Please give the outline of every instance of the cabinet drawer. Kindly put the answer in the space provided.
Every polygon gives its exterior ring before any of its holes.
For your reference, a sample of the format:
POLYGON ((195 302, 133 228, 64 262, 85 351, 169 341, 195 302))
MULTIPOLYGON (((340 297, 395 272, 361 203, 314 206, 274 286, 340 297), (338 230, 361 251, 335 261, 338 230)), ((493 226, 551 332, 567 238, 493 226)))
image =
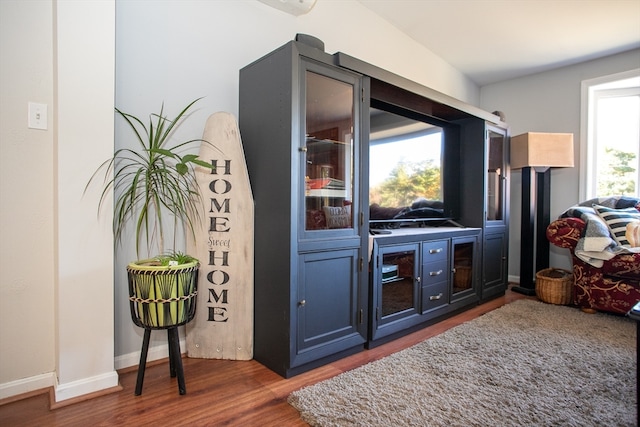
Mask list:
POLYGON ((448 256, 448 240, 439 240, 437 241, 429 241, 423 243, 423 263, 428 263, 442 260, 446 260, 448 256))
POLYGON ((422 286, 430 286, 442 281, 448 282, 448 263, 446 259, 445 260, 423 264, 422 269, 422 276, 421 280, 422 286))
POLYGON ((446 281, 430 286, 426 286, 422 288, 422 313, 424 313, 435 308, 448 304, 449 300, 448 286, 448 282, 446 281))

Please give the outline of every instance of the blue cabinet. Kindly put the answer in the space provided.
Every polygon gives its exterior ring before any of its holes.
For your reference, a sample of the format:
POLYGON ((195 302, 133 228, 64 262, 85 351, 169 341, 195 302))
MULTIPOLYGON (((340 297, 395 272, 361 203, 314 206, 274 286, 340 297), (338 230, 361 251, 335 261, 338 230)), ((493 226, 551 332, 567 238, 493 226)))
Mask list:
POLYGON ((362 76, 331 65, 331 56, 315 48, 296 42, 292 42, 240 70, 240 128, 255 201, 255 315, 254 358, 285 377, 305 371, 340 355, 362 350, 366 341, 368 292, 362 249, 367 240, 363 233, 361 184, 359 179, 362 153, 360 112, 362 108, 362 76))
POLYGON ((478 302, 481 296, 479 250, 482 229, 472 228, 444 227, 418 227, 397 229, 373 237, 371 261, 371 288, 369 348, 406 333, 414 328, 441 318, 447 314, 478 302))
POLYGON ((487 298, 499 295, 506 290, 506 245, 508 233, 508 144, 506 126, 494 115, 339 52, 330 55, 322 50, 322 43, 290 42, 239 70, 239 125, 255 203, 254 358, 282 376, 290 377, 443 318, 487 298), (416 165, 406 168, 397 160, 386 165, 398 170, 385 176, 399 178, 419 164, 424 176, 412 172, 412 179, 394 187, 400 197, 390 202, 384 192, 372 192, 373 183, 370 149, 390 138, 416 136, 415 123, 421 126, 417 132, 431 142, 418 148, 431 156, 404 156, 416 165), (404 204, 427 197, 427 205, 412 206, 408 216, 404 204), (376 218, 373 213, 394 211, 391 218, 376 218))

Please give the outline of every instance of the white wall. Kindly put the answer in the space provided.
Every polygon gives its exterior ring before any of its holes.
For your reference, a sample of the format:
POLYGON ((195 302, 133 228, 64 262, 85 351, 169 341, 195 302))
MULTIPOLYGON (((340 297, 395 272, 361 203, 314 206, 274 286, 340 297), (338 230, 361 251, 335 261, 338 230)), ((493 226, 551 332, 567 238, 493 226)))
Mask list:
POLYGON ((54 134, 51 128, 47 131, 27 129, 27 103, 31 101, 49 105, 49 111, 53 103, 53 10, 51 2, 33 3, 14 1, 0 1, 0 175, 0 361, 0 384, 41 374, 39 381, 42 386, 53 385, 53 377, 45 374, 53 372, 55 367, 54 274, 54 190, 53 186, 54 166, 54 134))
MULTIPOLYGON (((574 168, 551 169, 551 219, 557 218, 568 207, 579 202, 580 152, 580 143, 581 81, 630 70, 640 67, 640 50, 636 50, 546 72, 481 87, 481 108, 489 111, 500 110, 506 114, 506 121, 510 126, 512 136, 531 131, 546 132, 568 132, 574 134, 574 168)), ((521 181, 521 171, 512 171, 511 190, 511 203, 509 276, 515 280, 519 280, 520 255, 521 181)), ((571 262, 568 250, 551 245, 550 266, 571 269, 571 262)))
POLYGON ((55 252, 57 305, 56 310, 57 342, 57 385, 55 391, 56 402, 118 385, 118 376, 114 369, 113 286, 113 239, 111 229, 112 210, 105 209, 99 221, 96 217, 96 204, 102 188, 92 187, 83 195, 87 180, 98 165, 113 153, 114 121, 115 4, 113 0, 94 0, 90 2, 61 0, 54 2, 55 18, 54 38, 55 42, 55 87, 54 100, 55 124, 54 189, 56 197, 54 215, 56 222, 55 236, 56 240, 55 252))
POLYGON ((0 4, 0 85, 0 156, 1 226, 0 252, 0 399, 36 389, 53 386, 56 402, 117 386, 118 379, 113 360, 113 246, 108 213, 102 221, 96 221, 95 190, 83 197, 84 186, 94 166, 113 152, 113 122, 115 5, 113 0, 80 1, 62 0, 21 1, 3 0, 0 4), (27 130, 27 104, 30 100, 48 105, 48 130, 27 130))

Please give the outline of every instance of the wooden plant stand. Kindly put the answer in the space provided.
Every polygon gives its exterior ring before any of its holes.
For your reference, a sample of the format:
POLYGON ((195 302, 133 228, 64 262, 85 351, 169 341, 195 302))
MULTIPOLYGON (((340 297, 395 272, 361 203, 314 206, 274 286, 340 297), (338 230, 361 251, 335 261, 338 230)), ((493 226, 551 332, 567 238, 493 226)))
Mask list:
MULTIPOLYGON (((168 337, 169 354, 170 376, 173 378, 177 376, 179 394, 182 395, 186 394, 186 387, 184 378, 184 374, 179 341, 179 333, 177 327, 172 327, 167 329, 168 337)), ((135 395, 141 395, 144 379, 150 337, 152 329, 145 328, 144 336, 138 371, 135 391, 135 395)))

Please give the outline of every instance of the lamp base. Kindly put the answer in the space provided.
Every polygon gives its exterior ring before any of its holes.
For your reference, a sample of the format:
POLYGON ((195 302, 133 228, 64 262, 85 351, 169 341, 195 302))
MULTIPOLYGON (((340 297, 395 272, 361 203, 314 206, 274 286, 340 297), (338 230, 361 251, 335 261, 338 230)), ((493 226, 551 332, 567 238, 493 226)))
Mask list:
POLYGON ((513 291, 530 296, 536 295, 535 288, 535 272, 549 267, 549 242, 546 237, 546 229, 550 221, 550 168, 545 168, 523 167, 522 172, 522 209, 521 232, 520 273, 519 286, 512 287, 513 291))
POLYGON ((537 294, 536 293, 535 289, 528 288, 520 286, 515 286, 511 287, 512 291, 523 294, 529 296, 534 296, 537 294))

